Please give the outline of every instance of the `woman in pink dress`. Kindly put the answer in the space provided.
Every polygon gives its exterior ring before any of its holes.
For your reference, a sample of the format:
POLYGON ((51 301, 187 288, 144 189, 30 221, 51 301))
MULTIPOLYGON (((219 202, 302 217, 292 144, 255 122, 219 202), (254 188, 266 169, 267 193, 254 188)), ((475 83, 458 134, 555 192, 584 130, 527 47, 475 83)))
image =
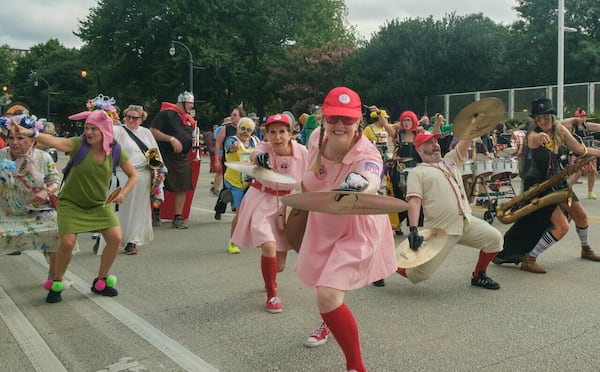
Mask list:
POLYGON ((269 117, 264 125, 266 141, 258 144, 250 155, 250 160, 265 168, 271 168, 277 172, 291 177, 297 180, 297 184, 283 184, 254 179, 251 184, 239 207, 237 223, 232 236, 232 243, 244 248, 252 248, 260 246, 262 250, 261 261, 261 270, 267 292, 267 301, 264 309, 271 313, 278 313, 282 311, 282 303, 277 295, 276 274, 284 269, 287 252, 291 247, 287 240, 283 228, 283 224, 285 217, 285 206, 281 201, 281 196, 291 194, 300 182, 307 167, 307 151, 305 147, 292 140, 290 121, 286 115, 276 114, 269 117))
MULTIPOLYGON (((357 324, 352 313, 344 303, 346 291, 363 287, 396 271, 395 247, 392 228, 387 215, 335 215, 318 212, 309 212, 306 229, 295 268, 298 277, 305 285, 316 290, 317 303, 321 316, 342 349, 346 359, 346 370, 367 371, 362 360, 357 324)), ((309 168, 303 177, 303 190, 308 191, 328 191, 339 189, 376 193, 380 186, 383 163, 379 152, 362 133, 362 107, 360 98, 357 93, 346 87, 337 87, 330 91, 324 101, 322 126, 311 137, 309 145, 309 168)))

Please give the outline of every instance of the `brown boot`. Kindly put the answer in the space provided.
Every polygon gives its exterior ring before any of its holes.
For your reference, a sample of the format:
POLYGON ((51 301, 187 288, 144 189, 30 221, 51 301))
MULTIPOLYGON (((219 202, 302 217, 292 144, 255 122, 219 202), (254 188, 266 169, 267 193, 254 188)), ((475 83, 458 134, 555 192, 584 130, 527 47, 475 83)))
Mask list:
POLYGON ((545 268, 537 263, 536 261, 536 257, 531 256, 529 255, 525 255, 522 260, 520 268, 522 270, 534 273, 545 273, 547 272, 545 268))
POLYGON ((594 261, 600 261, 600 256, 596 255, 592 249, 588 246, 582 246, 581 254, 581 258, 594 261))

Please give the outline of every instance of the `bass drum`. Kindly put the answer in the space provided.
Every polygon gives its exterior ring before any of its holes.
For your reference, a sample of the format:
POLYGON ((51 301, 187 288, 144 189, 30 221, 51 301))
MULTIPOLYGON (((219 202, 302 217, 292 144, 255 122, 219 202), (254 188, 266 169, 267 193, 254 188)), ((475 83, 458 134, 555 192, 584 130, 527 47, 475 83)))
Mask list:
POLYGON ((462 166, 462 175, 463 179, 466 177, 470 177, 473 175, 474 165, 473 161, 471 160, 467 160, 469 161, 465 161, 462 166))
POLYGON ((504 180, 518 176, 518 162, 517 158, 498 158, 493 160, 493 173, 491 179, 494 180, 504 180))
POLYGON ((475 165, 475 177, 487 177, 492 175, 493 173, 493 160, 489 159, 490 160, 478 160, 475 165))

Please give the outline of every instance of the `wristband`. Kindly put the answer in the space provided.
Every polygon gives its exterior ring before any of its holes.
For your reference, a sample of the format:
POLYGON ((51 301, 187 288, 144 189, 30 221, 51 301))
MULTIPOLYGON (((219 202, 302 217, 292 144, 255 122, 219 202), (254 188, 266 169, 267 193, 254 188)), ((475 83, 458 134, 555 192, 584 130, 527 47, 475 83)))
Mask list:
POLYGON ((171 142, 176 138, 172 136, 171 136, 169 140, 169 142, 171 142))
POLYGON ((31 129, 32 133, 29 135, 27 136, 30 138, 37 138, 39 135, 39 131, 36 129, 31 129))

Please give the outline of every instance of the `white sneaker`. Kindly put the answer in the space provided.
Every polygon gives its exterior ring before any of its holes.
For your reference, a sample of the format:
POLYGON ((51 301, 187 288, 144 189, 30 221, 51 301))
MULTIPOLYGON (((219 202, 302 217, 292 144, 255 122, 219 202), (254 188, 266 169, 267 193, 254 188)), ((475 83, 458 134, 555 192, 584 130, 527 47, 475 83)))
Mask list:
POLYGON ((315 330, 306 338, 304 342, 304 346, 311 348, 320 346, 326 344, 329 338, 330 331, 325 322, 321 321, 315 330))

